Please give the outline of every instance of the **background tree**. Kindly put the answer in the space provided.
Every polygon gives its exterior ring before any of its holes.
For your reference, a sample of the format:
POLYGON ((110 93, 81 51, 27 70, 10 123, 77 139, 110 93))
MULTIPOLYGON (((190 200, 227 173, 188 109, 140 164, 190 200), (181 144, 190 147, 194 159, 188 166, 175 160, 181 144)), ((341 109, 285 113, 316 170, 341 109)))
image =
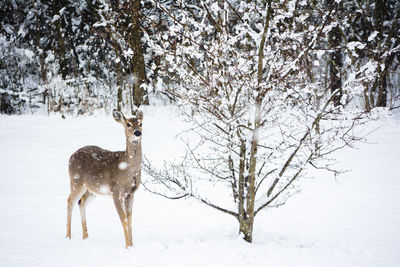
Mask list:
POLYGON ((3 0, 0 4, 0 62, 0 109, 2 113, 20 113, 24 111, 25 106, 33 106, 35 97, 37 93, 37 73, 38 65, 35 59, 34 48, 34 40, 38 40, 35 33, 37 30, 36 23, 36 19, 33 12, 34 6, 33 2, 21 1, 9 2, 3 0))
POLYGON ((365 110, 369 111, 375 107, 384 107, 395 108, 399 95, 398 76, 400 35, 400 5, 398 1, 386 0, 373 0, 369 1, 343 1, 342 18, 339 25, 342 36, 346 46, 348 55, 346 61, 348 66, 359 68, 367 63, 372 70, 371 74, 374 78, 368 83, 364 84, 364 100, 365 110))
POLYGON ((117 100, 119 109, 123 103, 122 94, 124 88, 127 92, 132 111, 134 106, 138 107, 142 104, 148 104, 147 89, 147 82, 142 37, 142 30, 141 26, 142 22, 141 1, 117 1, 109 3, 105 1, 100 9, 101 19, 95 26, 99 32, 105 33, 104 37, 112 46, 115 52, 116 60, 116 69, 118 80, 118 98, 117 100))
MULTIPOLYGON (((342 72, 343 63, 342 56, 342 49, 339 48, 342 44, 342 37, 341 30, 339 24, 336 24, 328 34, 328 40, 329 48, 332 50, 329 54, 328 64, 329 78, 331 91, 334 92, 337 90, 341 91, 334 97, 334 103, 336 106, 340 105, 340 102, 343 92, 341 92, 342 72)), ((334 9, 335 1, 331 0, 326 0, 326 10, 334 9)), ((343 4, 339 3, 337 8, 340 10, 343 4)), ((339 14, 340 17, 340 11, 339 14)))
MULTIPOLYGON (((0 60, 1 112, 12 113, 34 112, 38 108, 47 107, 47 111, 77 114, 91 112, 96 109, 107 109, 112 105, 134 109, 142 103, 149 103, 149 93, 154 100, 167 97, 175 102, 175 95, 168 93, 181 82, 181 74, 174 74, 172 68, 166 76, 166 70, 179 46, 197 44, 201 50, 207 50, 203 45, 202 39, 218 41, 218 34, 234 29, 236 25, 247 21, 241 18, 240 8, 249 2, 229 1, 202 1, 198 0, 182 1, 160 0, 132 1, 86 0, 75 1, 67 0, 13 0, 0 2, 2 15, 0 20, 1 56, 0 60), (199 28, 205 29, 197 36, 199 28)), ((320 49, 319 53, 305 53, 297 63, 307 70, 309 81, 324 83, 334 92, 357 70, 369 71, 371 78, 363 84, 364 96, 353 103, 369 111, 375 107, 397 108, 396 102, 400 94, 398 82, 399 51, 399 2, 394 0, 342 1, 299 1, 292 2, 272 1, 278 9, 294 7, 293 12, 306 17, 307 25, 297 19, 287 18, 278 22, 277 32, 283 33, 289 29, 296 33, 321 24, 321 17, 333 7, 335 11, 328 24, 332 26, 328 34, 322 34, 313 48, 320 49)), ((246 22, 252 28, 262 23, 259 15, 266 3, 254 3, 257 16, 246 22)), ((282 48, 282 59, 295 55, 296 40, 291 40, 292 47, 282 48)), ((201 61, 208 60, 210 53, 204 58, 190 59, 198 71, 207 71, 205 65, 199 68, 201 61)), ((334 103, 339 106, 339 101, 346 92, 342 92, 336 95, 334 103)), ((254 50, 254 46, 249 42, 241 45, 254 50)), ((244 36, 244 40, 249 40, 249 36, 244 36)))
POLYGON ((2 90, 2 111, 7 113, 24 112, 46 105, 49 112, 60 112, 83 113, 110 106, 112 102, 126 106, 137 106, 148 103, 146 88, 147 83, 141 29, 141 1, 112 1, 82 0, 78 1, 62 0, 38 0, 32 1, 17 0, 1 2, 2 14, 0 33, 3 41, 1 47, 3 52, 0 65, 2 90))

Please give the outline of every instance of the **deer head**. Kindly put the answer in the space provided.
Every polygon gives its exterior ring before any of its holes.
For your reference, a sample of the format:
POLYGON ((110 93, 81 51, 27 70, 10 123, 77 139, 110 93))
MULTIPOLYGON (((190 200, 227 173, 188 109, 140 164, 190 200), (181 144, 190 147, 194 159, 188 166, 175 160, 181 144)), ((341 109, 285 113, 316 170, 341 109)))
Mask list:
POLYGON ((131 143, 132 144, 141 141, 142 133, 142 128, 143 114, 141 111, 137 111, 135 116, 131 118, 127 119, 125 117, 123 113, 119 111, 114 109, 113 112, 113 116, 116 121, 122 124, 125 130, 125 134, 127 139, 127 143, 131 143))

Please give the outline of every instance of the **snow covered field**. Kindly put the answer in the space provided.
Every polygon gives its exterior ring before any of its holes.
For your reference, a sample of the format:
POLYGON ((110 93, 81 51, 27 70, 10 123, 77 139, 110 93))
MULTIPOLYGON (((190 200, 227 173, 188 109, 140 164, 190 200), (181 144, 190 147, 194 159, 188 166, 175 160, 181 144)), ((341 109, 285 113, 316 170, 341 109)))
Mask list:
MULTIPOLYGON (((120 150, 126 148, 122 127, 113 120, 112 116, 84 117, 62 119, 57 116, 26 115, 21 116, 0 116, 0 266, 175 266, 342 266, 399 266, 400 262, 400 120, 391 119, 372 123, 366 131, 383 126, 369 136, 369 144, 358 144, 359 149, 342 151, 337 154, 341 168, 353 170, 335 178, 330 174, 314 172, 316 178, 304 179, 301 192, 290 199, 286 205, 277 209, 266 210, 256 218, 254 238, 254 244, 246 244, 237 234, 237 223, 230 217, 190 200, 170 201, 148 193, 142 186, 135 196, 133 225, 134 247, 128 251, 125 247, 122 228, 111 199, 98 196, 87 208, 89 239, 82 241, 79 211, 75 208, 72 220, 72 240, 64 239, 66 228, 66 202, 69 192, 69 179, 67 171, 67 164, 70 154, 81 146, 92 144, 111 150, 120 150)), ((174 109, 169 107, 144 108, 143 153, 156 162, 173 158, 184 149, 175 136, 184 129, 184 123, 177 118, 174 109)))

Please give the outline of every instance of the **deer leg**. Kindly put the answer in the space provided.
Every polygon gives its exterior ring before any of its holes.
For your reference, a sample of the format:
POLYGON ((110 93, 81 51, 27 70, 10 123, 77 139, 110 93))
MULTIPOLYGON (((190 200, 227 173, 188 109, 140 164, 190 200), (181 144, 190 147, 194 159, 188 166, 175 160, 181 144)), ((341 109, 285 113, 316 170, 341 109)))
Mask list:
POLYGON ((127 223, 128 237, 128 241, 130 246, 133 246, 132 233, 132 209, 134 196, 133 193, 130 193, 126 196, 125 201, 125 207, 127 218, 127 223))
POLYGON ((72 213, 75 203, 81 198, 85 191, 85 188, 81 187, 82 188, 71 188, 71 192, 68 198, 67 205, 67 231, 66 238, 71 239, 71 225, 72 213))
POLYGON ((81 224, 82 222, 83 239, 89 238, 88 237, 87 227, 86 220, 86 207, 88 203, 89 203, 91 199, 95 198, 95 195, 87 190, 86 191, 83 195, 78 202, 80 208, 81 224))
POLYGON ((122 198, 119 193, 113 193, 113 198, 116 209, 121 221, 124 232, 126 244, 126 248, 130 247, 131 246, 129 242, 128 233, 127 222, 127 218, 126 213, 123 207, 122 202, 122 198))

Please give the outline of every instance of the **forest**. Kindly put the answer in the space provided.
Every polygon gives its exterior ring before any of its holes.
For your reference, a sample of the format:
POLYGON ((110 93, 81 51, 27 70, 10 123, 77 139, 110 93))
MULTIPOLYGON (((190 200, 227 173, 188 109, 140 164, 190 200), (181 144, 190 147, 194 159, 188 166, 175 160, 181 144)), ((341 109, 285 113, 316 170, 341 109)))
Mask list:
POLYGON ((293 83, 307 87, 317 96, 339 90, 333 99, 336 105, 352 102, 367 112, 376 107, 395 108, 399 92, 399 2, 395 0, 378 0, 336 1, 332 0, 262 1, 223 1, 194 0, 180 1, 158 0, 151 1, 83 0, 75 1, 61 0, 55 1, 39 0, 35 1, 13 0, 0 3, 1 16, 0 25, 0 112, 8 114, 34 113, 37 109, 44 109, 47 113, 85 114, 97 109, 109 110, 114 107, 132 110, 143 104, 178 103, 180 90, 219 94, 232 76, 235 82, 230 85, 237 86, 250 78, 274 86, 289 86, 293 83), (357 98, 348 88, 357 88, 357 98))

